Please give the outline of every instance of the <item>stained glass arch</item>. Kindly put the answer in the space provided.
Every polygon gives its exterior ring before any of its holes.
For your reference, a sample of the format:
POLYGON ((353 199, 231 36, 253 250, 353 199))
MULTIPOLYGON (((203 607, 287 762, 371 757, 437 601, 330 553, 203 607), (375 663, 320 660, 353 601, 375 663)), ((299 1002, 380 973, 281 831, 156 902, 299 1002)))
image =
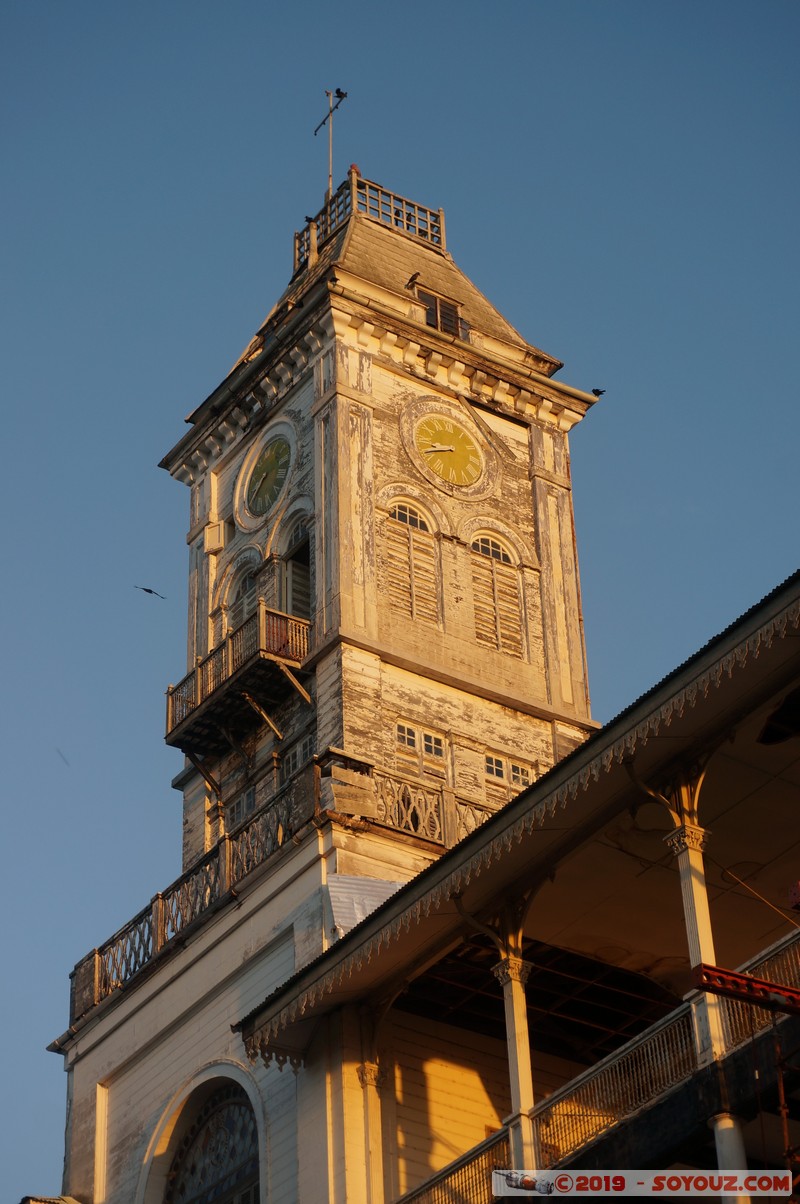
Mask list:
POLYGON ((236 1084, 229 1083, 216 1089, 204 1102, 177 1148, 168 1173, 164 1204, 257 1204, 259 1197, 258 1135, 255 1114, 246 1093, 236 1084))

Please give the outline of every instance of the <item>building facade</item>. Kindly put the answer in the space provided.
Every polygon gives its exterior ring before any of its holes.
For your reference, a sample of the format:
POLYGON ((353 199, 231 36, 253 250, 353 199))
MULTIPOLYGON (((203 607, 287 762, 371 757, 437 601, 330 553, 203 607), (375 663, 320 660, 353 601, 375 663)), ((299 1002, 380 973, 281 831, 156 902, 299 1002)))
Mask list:
MULTIPOLYGON (((560 363, 526 342, 458 269, 446 249, 444 216, 351 173, 295 238, 292 281, 226 379, 189 418, 190 429, 161 464, 190 489, 188 671, 168 692, 167 742, 184 752, 182 875, 73 970, 69 1030, 54 1043, 70 1076, 64 1196, 87 1204, 435 1201, 489 1201, 491 1167, 551 1165, 604 1157, 599 1144, 733 1056, 744 1022, 702 990, 683 1003, 699 963, 740 965, 780 942, 763 977, 795 975, 797 960, 780 899, 800 836, 791 805, 800 788, 790 736, 765 743, 758 736, 797 677, 798 585, 601 732, 590 719, 570 483, 568 434, 596 399, 554 379, 560 363), (744 886, 703 865, 707 797, 721 864, 744 886), (608 1066, 633 1066, 641 1092, 612 1092, 603 1074, 608 1066), (758 841, 744 836, 759 816, 758 841)), ((670 1164, 712 1153, 724 1165, 744 1156, 750 1101, 737 1114, 727 1087, 714 1105, 712 1130, 675 1133, 660 1155, 670 1164)))

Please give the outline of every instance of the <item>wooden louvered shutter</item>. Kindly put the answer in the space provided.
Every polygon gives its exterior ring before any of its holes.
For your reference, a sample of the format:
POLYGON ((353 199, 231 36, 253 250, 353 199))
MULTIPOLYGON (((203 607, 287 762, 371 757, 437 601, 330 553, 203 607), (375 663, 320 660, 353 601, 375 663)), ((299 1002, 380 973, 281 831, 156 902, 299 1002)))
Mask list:
POLYGON ((438 617, 436 578, 436 553, 433 537, 428 533, 411 529, 409 533, 409 543, 412 595, 412 607, 413 617, 417 620, 436 622, 438 617))
POLYGON ((414 620, 436 622, 438 618, 438 600, 435 544, 431 534, 395 521, 389 521, 387 532, 387 581, 389 598, 392 608, 399 613, 414 620))
POLYGON ((292 615, 307 619, 311 617, 310 574, 310 566, 299 561, 289 560, 285 565, 286 612, 292 615))
POLYGON ((522 657, 522 640, 518 572, 515 566, 497 561, 480 554, 474 554, 472 559, 473 571, 473 589, 476 638, 478 642, 515 656, 522 657))
POLYGON ((515 566, 503 564, 493 561, 492 566, 494 578, 498 640, 498 647, 503 651, 518 657, 522 657, 522 639, 518 571, 515 566))
POLYGON ((478 642, 497 648, 497 629, 494 599, 494 581, 492 569, 492 561, 480 555, 472 555, 473 571, 473 588, 476 638, 478 642))
POLYGON ((413 598, 411 582, 409 551, 409 531, 395 522, 388 522, 386 546, 387 558, 387 582, 389 599, 392 609, 399 614, 410 618, 413 617, 413 598))

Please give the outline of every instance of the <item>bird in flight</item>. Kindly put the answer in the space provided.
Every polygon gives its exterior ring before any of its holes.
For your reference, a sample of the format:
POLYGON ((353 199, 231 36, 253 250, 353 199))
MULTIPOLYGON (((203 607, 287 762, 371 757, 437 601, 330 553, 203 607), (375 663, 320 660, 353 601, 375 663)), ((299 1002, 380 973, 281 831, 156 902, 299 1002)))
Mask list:
POLYGON ((164 595, 162 595, 153 589, 147 587, 143 587, 138 585, 133 588, 138 589, 148 594, 159 598, 163 600, 166 600, 164 595))

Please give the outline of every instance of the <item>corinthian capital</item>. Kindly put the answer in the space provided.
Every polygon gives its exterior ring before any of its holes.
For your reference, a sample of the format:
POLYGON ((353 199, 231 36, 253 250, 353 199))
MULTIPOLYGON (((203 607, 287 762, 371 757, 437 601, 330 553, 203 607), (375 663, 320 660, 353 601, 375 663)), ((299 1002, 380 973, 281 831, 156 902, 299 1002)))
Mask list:
POLYGON ((676 856, 683 852, 690 850, 702 851, 705 847, 709 833, 702 827, 691 825, 683 825, 664 837, 665 843, 676 856))
POLYGON ((385 1075, 377 1062, 363 1062, 358 1066, 357 1070, 360 1083, 363 1088, 371 1086, 377 1089, 381 1087, 385 1079, 385 1075))
POLYGON ((513 981, 519 982, 525 987, 532 968, 532 964, 516 957, 506 957, 492 967, 492 972, 502 987, 513 981))

